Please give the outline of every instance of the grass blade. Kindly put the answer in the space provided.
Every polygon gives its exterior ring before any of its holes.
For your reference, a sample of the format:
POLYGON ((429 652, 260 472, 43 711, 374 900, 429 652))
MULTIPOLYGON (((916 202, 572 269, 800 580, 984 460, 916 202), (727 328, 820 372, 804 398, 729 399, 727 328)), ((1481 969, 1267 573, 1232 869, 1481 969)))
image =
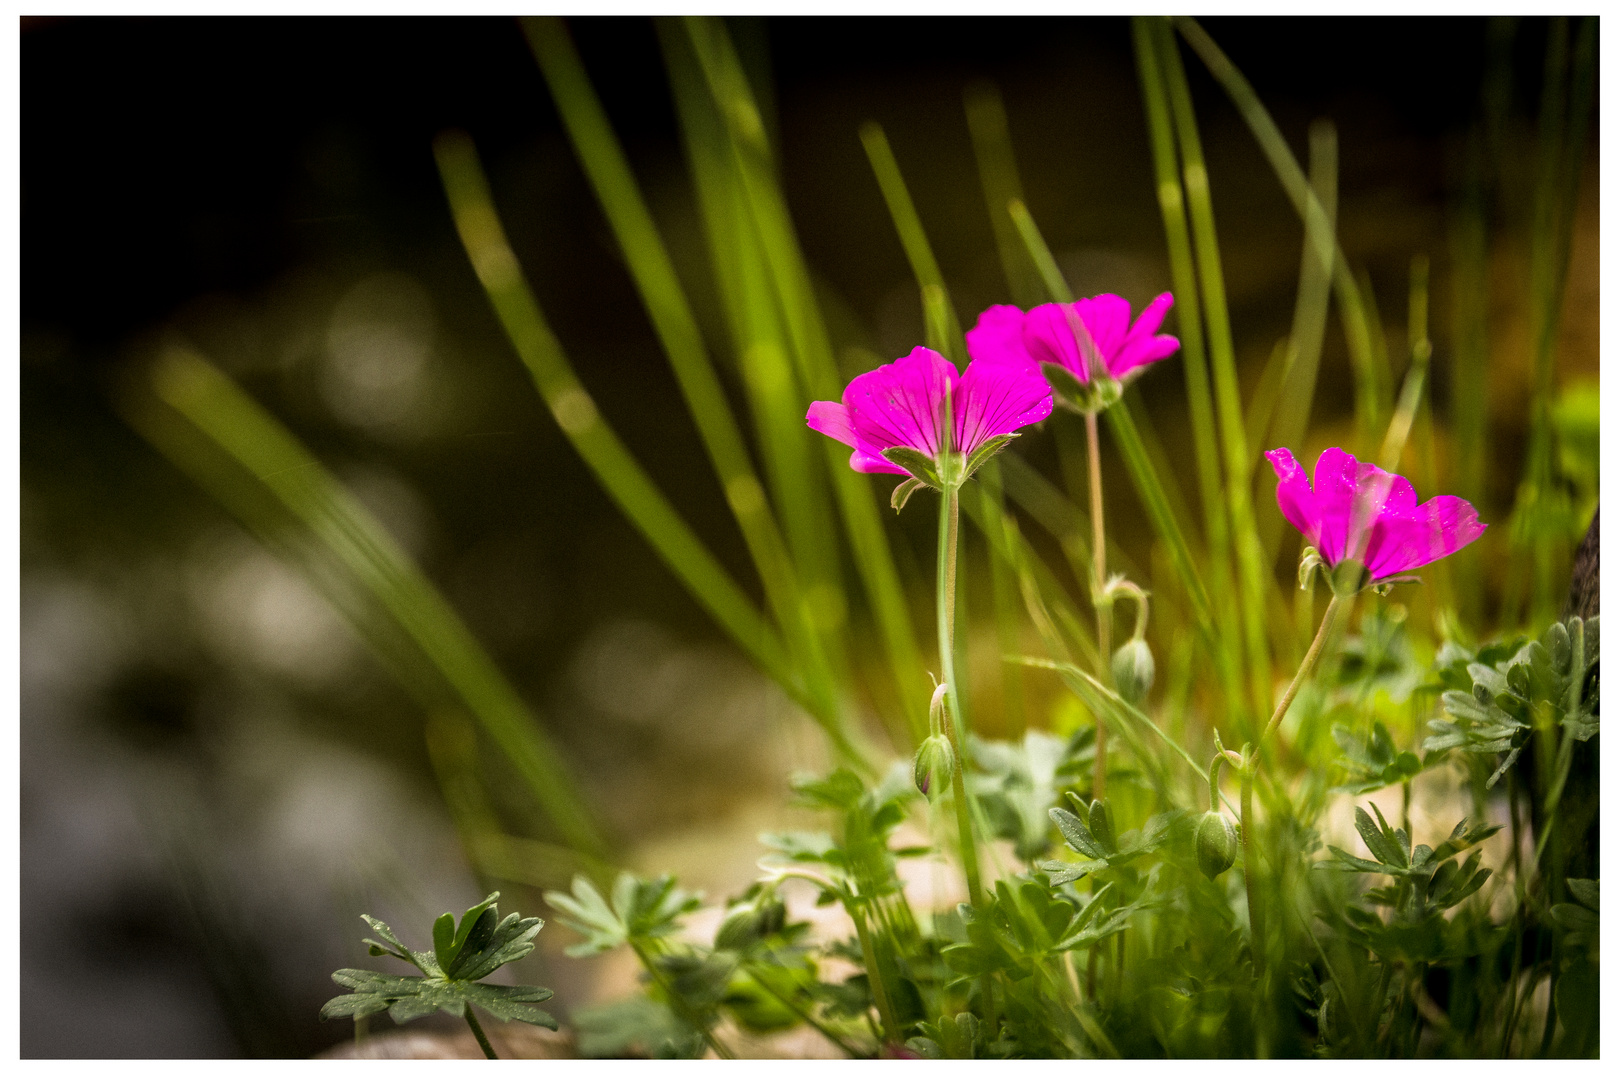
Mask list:
POLYGON ((759 573, 778 625, 783 628, 798 660, 808 693, 818 702, 817 714, 823 723, 839 724, 838 693, 827 665, 824 642, 816 640, 812 620, 795 571, 698 328, 697 322, 667 251, 599 101, 589 83, 581 60, 560 18, 523 19, 524 28, 574 146, 614 232, 662 344, 759 573))
POLYGON ((1024 196, 1009 131, 1008 120, 1000 92, 992 82, 980 81, 969 85, 964 92, 964 106, 988 213, 1010 295, 1016 305, 1027 310, 1046 300, 1039 272, 1031 263, 1008 208, 1013 201, 1023 204, 1024 196))
POLYGON ((1313 245, 1322 261, 1332 260, 1334 292, 1339 302, 1352 368, 1356 378, 1356 413, 1362 453, 1366 454, 1384 425, 1378 402, 1387 396, 1379 384, 1373 362, 1372 341, 1362 299, 1336 237, 1331 219, 1316 195, 1283 136, 1253 88, 1196 21, 1185 16, 1174 19, 1176 27, 1226 91, 1244 119, 1306 226, 1307 242, 1313 245))
POLYGON ((1272 697, 1270 645, 1266 627, 1266 590, 1271 583, 1263 562, 1250 493, 1249 458, 1221 263, 1207 173, 1190 94, 1176 43, 1167 23, 1154 23, 1159 35, 1159 55, 1183 166, 1183 184, 1193 237, 1193 250, 1198 270, 1226 476, 1227 509, 1238 570, 1238 596, 1253 699, 1258 716, 1270 712, 1272 697))
MULTIPOLYGON (((757 233, 766 270, 787 330, 787 339, 805 390, 818 399, 838 400, 843 388, 811 283, 775 173, 755 102, 723 24, 716 20, 687 18, 685 26, 716 107, 725 124, 742 203, 757 233)), ((869 479, 848 469, 845 449, 823 438, 824 452, 858 572, 879 624, 902 701, 924 702, 929 691, 911 617, 869 479)))
MULTIPOLYGON (((170 350, 161 357, 152 375, 158 398, 261 484, 322 548, 331 554, 420 651, 524 777, 538 802, 570 845, 586 855, 602 856, 606 845, 557 752, 524 702, 433 585, 373 516, 281 424, 206 360, 190 351, 170 350)), ((162 419, 150 416, 136 425, 182 468, 216 493, 234 511, 243 506, 243 478, 227 480, 214 468, 161 429, 162 419)))
POLYGON ((943 355, 960 369, 966 368, 967 360, 961 327, 930 244, 885 134, 878 123, 870 121, 861 126, 860 136, 921 292, 928 346, 943 355))
POLYGON ((474 268, 514 346, 561 429, 613 499, 684 585, 762 670, 808 708, 814 708, 796 679, 780 640, 751 601, 679 517, 605 421, 574 372, 523 277, 492 204, 487 182, 469 137, 452 132, 437 138, 434 148, 455 221, 474 268))

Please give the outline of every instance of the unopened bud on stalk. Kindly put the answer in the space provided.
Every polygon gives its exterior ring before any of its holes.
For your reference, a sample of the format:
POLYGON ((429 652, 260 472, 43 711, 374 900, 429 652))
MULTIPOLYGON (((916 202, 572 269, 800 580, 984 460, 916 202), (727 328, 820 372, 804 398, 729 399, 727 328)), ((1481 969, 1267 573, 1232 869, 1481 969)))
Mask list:
POLYGON ((936 782, 942 788, 948 784, 955 768, 955 754, 950 742, 944 735, 937 734, 927 737, 920 746, 914 759, 914 782, 919 791, 925 796, 936 790, 936 782))
POLYGON ((1203 873, 1212 880, 1229 868, 1234 863, 1238 845, 1237 829, 1226 816, 1217 810, 1206 811, 1200 820, 1196 836, 1196 851, 1198 864, 1203 873))
POLYGON ((1115 685, 1120 695, 1129 703, 1139 707, 1144 703, 1153 684, 1156 672, 1154 657, 1147 643, 1139 637, 1133 637, 1118 648, 1113 655, 1111 665, 1115 685))

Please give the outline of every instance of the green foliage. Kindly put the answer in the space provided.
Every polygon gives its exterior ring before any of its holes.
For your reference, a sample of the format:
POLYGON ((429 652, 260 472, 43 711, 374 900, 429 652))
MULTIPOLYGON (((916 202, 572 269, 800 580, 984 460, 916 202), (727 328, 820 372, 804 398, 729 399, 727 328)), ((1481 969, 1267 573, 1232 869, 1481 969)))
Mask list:
POLYGON ((671 875, 649 880, 624 872, 618 876, 613 887, 611 904, 585 876, 577 875, 572 884, 572 895, 553 890, 544 894, 546 902, 563 913, 562 922, 585 937, 585 941, 568 947, 567 955, 578 957, 594 955, 631 943, 644 944, 662 939, 679 930, 678 918, 701 906, 701 897, 680 890, 671 875))
POLYGON ((1375 804, 1376 822, 1358 807, 1355 826, 1375 861, 1362 859, 1330 845, 1334 858, 1317 863, 1318 868, 1387 875, 1395 879, 1392 884, 1371 889, 1365 895, 1366 902, 1392 910, 1387 922, 1365 906, 1353 905, 1344 910, 1341 923, 1349 939, 1365 946, 1384 959, 1433 962, 1449 956, 1456 943, 1448 941, 1441 914, 1476 893, 1492 873, 1489 868, 1480 869, 1481 852, 1475 851, 1459 866, 1454 857, 1498 832, 1503 826, 1459 822, 1448 838, 1433 849, 1421 844, 1414 848, 1405 830, 1389 826, 1375 804))
MULTIPOLYGON (((1487 783, 1492 786, 1520 756, 1535 729, 1562 729, 1567 739, 1583 742, 1598 734, 1598 693, 1599 619, 1576 619, 1554 624, 1541 636, 1502 658, 1500 649, 1481 653, 1464 665, 1470 684, 1469 689, 1447 689, 1442 702, 1450 720, 1430 720, 1429 727, 1435 734, 1424 741, 1426 751, 1462 749, 1472 753, 1505 755, 1487 783)), ((1448 652, 1445 677, 1455 681, 1455 670, 1467 655, 1460 650, 1448 652)))
POLYGON ((362 918, 382 940, 364 939, 372 956, 390 955, 419 969, 421 976, 400 976, 359 969, 341 969, 332 975, 333 981, 353 992, 330 999, 321 1010, 322 1019, 353 1017, 357 1020, 385 1010, 400 1025, 439 1010, 457 1016, 470 1016, 469 1006, 474 1005, 503 1020, 516 1020, 556 1029, 557 1021, 534 1004, 552 998, 552 990, 533 986, 496 986, 479 983, 504 965, 528 955, 535 947, 533 940, 544 922, 537 917, 522 918, 515 912, 499 918, 496 891, 465 912, 458 924, 453 914, 445 913, 434 923, 432 952, 420 952, 407 948, 386 924, 365 914, 362 918))

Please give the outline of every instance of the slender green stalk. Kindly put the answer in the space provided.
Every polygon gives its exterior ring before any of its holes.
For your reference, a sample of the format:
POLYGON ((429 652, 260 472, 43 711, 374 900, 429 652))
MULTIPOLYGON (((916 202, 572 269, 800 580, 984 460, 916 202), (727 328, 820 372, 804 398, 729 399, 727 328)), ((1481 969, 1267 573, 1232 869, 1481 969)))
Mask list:
POLYGON ((669 982, 665 973, 657 964, 655 959, 640 942, 632 939, 629 943, 643 968, 662 990, 671 1008, 695 1030, 701 1033, 705 1041, 719 1058, 730 1060, 735 1058, 735 1054, 713 1032, 710 1026, 703 1023, 700 1017, 694 1014, 686 1001, 669 982))
POLYGON ((498 1060, 497 1056, 474 1013, 471 1004, 465 1004, 464 1009, 464 1016, 486 1058, 490 1060, 498 1060))
POLYGON ((1253 961, 1262 986, 1265 982, 1267 962, 1267 940, 1265 922, 1264 903, 1259 882, 1258 846, 1256 839, 1258 824, 1253 811, 1253 785, 1256 761, 1247 758, 1241 773, 1240 801, 1241 809, 1240 828, 1244 862, 1245 891, 1249 912, 1253 961))
MULTIPOLYGON (((152 375, 158 397, 266 489, 339 562, 420 654, 401 657, 395 667, 419 667, 423 655, 526 779, 532 793, 568 843, 584 853, 601 856, 607 847, 557 752, 522 699, 434 586, 378 521, 280 423, 201 356, 176 349, 163 355, 152 375)), ((138 429, 251 525, 258 520, 244 477, 225 479, 203 460, 194 444, 181 444, 170 419, 149 414, 130 416, 138 429)))
MULTIPOLYGON (((920 289, 924 308, 927 344, 962 369, 968 364, 961 328, 940 269, 915 206, 883 129, 873 121, 861 126, 861 139, 920 289)), ((998 635, 1010 642, 1016 638, 1017 610, 1010 568, 995 542, 990 543, 990 565, 998 635)), ((987 520, 993 528, 1000 520, 1002 505, 997 463, 988 464, 989 475, 981 473, 978 497, 987 501, 987 520)), ((1001 678, 1010 713, 1022 713, 1016 689, 1007 685, 1016 678, 1015 672, 1001 668, 1001 678)))
MULTIPOLYGON (((1098 429, 1096 413, 1087 413, 1085 417, 1087 440, 1093 543, 1092 603, 1096 614, 1100 680, 1107 686, 1112 687, 1112 601, 1105 593, 1107 570, 1105 551, 1106 543, 1098 429)), ((1098 713, 1092 791, 1092 798, 1102 799, 1106 792, 1107 726, 1102 716, 1098 713)))
MULTIPOLYGON (((1194 612, 1212 647, 1220 650, 1208 594, 1157 474, 1144 447, 1129 410, 1116 407, 1106 411, 1113 434, 1138 492, 1158 532, 1170 548, 1173 561, 1193 601, 1194 612)), ((1033 260, 1040 269, 1050 295, 1055 302, 1073 303, 1074 297, 1031 216, 1023 205, 1015 202, 1009 206, 1009 212, 1033 260)))
POLYGON ((1192 102, 1178 50, 1167 25, 1161 23, 1159 51, 1183 168, 1183 178, 1204 309, 1226 471, 1227 509, 1238 567, 1240 610, 1255 709, 1264 712, 1272 695, 1270 645, 1266 630, 1265 592, 1268 582, 1255 524, 1249 478, 1249 460, 1233 344, 1207 172, 1192 102))
POLYGON ((950 723, 946 726, 956 760, 951 782, 959 835, 958 839, 970 901, 976 909, 982 906, 983 896, 976 842, 964 779, 964 771, 967 748, 966 729, 959 706, 962 690, 956 673, 955 654, 955 629, 959 492, 954 486, 941 495, 938 541, 937 616, 940 660, 950 723))
POLYGON ((1336 593, 1330 601, 1324 614, 1318 631, 1293 678, 1278 703, 1261 737, 1262 747, 1278 727, 1302 685, 1310 677, 1333 630, 1344 600, 1336 593))

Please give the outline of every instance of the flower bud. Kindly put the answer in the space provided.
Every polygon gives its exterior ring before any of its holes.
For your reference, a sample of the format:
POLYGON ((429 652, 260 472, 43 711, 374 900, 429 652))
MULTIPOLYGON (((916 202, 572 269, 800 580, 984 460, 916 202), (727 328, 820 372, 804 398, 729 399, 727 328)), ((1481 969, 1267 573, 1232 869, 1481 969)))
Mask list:
POLYGON ((936 734, 927 738, 920 746, 914 759, 914 781, 919 791, 925 796, 936 790, 935 784, 947 784, 955 769, 954 751, 948 739, 942 735, 936 734))
POLYGON ((1120 696, 1132 705, 1140 707, 1146 700, 1155 678, 1156 668, 1151 650, 1145 641, 1140 638, 1132 638, 1119 647, 1113 655, 1111 664, 1114 681, 1120 696))
POLYGON ((785 904, 773 893, 768 893, 751 901, 735 905, 727 913, 716 933, 715 944, 716 949, 744 950, 759 941, 781 931, 786 923, 785 904))
POLYGON ((1196 835, 1196 851, 1198 864, 1202 872, 1212 880, 1230 867, 1235 860, 1238 846, 1237 830, 1231 821, 1218 811, 1211 810, 1205 813, 1200 820, 1196 835))

